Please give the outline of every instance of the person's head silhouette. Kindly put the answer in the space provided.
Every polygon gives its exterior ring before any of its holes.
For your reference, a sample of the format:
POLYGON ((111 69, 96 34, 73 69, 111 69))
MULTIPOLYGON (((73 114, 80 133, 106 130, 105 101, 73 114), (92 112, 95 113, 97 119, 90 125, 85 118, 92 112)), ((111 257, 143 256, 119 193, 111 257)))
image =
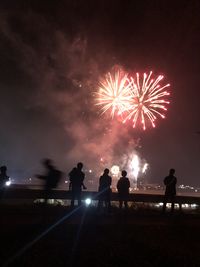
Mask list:
POLYGON ((108 175, 109 173, 109 169, 107 167, 104 171, 104 175, 108 175))
POLYGON ((125 170, 122 170, 122 177, 126 177, 127 173, 125 170))
POLYGON ((52 160, 47 158, 42 160, 43 165, 47 168, 52 168, 53 164, 52 165, 52 160))
POLYGON ((6 166, 2 166, 1 165, 0 170, 2 174, 6 173, 7 169, 7 167, 6 166))
POLYGON ((77 169, 82 170, 83 166, 83 163, 81 162, 80 161, 77 165, 77 169))
POLYGON ((175 173, 175 169, 171 168, 169 172, 170 175, 174 175, 175 173))

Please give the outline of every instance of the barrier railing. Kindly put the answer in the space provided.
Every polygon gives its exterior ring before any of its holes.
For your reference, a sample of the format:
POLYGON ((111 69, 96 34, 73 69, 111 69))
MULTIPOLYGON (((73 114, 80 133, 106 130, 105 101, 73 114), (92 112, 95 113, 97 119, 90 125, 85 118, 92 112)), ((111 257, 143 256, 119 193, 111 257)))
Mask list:
MULTIPOLYGON (((45 193, 43 190, 37 189, 19 189, 9 188, 7 189, 6 189, 3 195, 4 200, 5 199, 41 199, 45 197, 45 193)), ((159 203, 163 202, 163 194, 148 194, 134 193, 130 193, 127 201, 134 202, 159 203)), ((190 196, 176 196, 175 199, 175 203, 180 204, 195 204, 200 205, 200 197, 190 196)), ((49 198, 54 199, 70 200, 71 198, 71 193, 70 191, 60 190, 52 190, 51 194, 50 192, 49 198)), ((94 200, 98 200, 98 196, 99 196, 98 192, 92 191, 83 191, 81 195, 82 200, 83 199, 90 198, 94 200)), ((111 201, 118 201, 118 193, 116 192, 112 192, 111 197, 111 201)))

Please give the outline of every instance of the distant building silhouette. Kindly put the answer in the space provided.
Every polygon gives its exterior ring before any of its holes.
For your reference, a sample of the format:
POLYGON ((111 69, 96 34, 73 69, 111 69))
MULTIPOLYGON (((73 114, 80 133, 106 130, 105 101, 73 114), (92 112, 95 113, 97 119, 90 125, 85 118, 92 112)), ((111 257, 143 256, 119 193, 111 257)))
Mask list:
POLYGON ((174 175, 175 173, 175 169, 170 169, 169 174, 168 176, 164 178, 164 183, 166 187, 165 192, 163 204, 163 212, 167 211, 166 210, 166 204, 170 202, 171 202, 171 212, 175 211, 174 210, 174 205, 176 193, 176 189, 177 179, 174 175))
POLYGON ((122 208, 123 202, 126 209, 128 206, 128 200, 129 192, 130 182, 128 178, 126 177, 127 173, 124 169, 122 172, 122 177, 118 180, 117 185, 118 194, 119 198, 119 207, 122 208))
POLYGON ((78 205, 81 205, 81 196, 82 188, 85 189, 87 189, 86 188, 84 184, 85 174, 82 170, 83 166, 83 163, 80 162, 76 165, 78 166, 74 168, 70 171, 69 176, 70 183, 69 188, 70 189, 72 193, 71 198, 71 207, 74 207, 74 201, 77 200, 78 200, 78 205))

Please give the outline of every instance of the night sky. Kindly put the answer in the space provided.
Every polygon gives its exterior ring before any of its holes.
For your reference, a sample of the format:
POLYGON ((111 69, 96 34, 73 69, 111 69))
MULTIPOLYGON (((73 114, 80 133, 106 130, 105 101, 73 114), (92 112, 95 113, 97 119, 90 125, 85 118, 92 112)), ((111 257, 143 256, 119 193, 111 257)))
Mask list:
POLYGON ((8 174, 19 181, 25 177, 32 176, 41 169, 40 159, 50 157, 60 169, 67 173, 76 162, 83 161, 86 169, 100 170, 105 167, 100 164, 100 157, 104 158, 109 169, 113 163, 122 164, 124 156, 135 150, 143 160, 150 164, 146 177, 149 183, 161 183, 171 167, 175 168, 179 184, 187 184, 200 186, 200 135, 196 132, 200 131, 200 87, 200 1, 132 1, 85 1, 49 1, 23 1, 0 1, 0 118, 1 122, 0 139, 0 164, 8 165, 8 174), (112 120, 108 115, 100 116, 98 107, 94 105, 94 93, 97 89, 98 79, 116 65, 120 66, 130 72, 143 72, 152 70, 157 74, 164 74, 166 83, 170 83, 170 104, 166 119, 159 119, 156 128, 150 128, 144 131, 132 128, 131 124, 122 124, 117 120, 112 120))

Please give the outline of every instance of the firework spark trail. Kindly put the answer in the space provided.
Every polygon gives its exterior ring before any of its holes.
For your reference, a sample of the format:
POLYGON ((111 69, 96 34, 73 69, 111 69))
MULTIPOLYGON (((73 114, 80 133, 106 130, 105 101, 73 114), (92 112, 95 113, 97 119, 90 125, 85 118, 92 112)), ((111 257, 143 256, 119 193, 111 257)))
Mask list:
POLYGON ((132 119, 133 121, 133 126, 134 128, 140 119, 144 130, 146 129, 146 118, 150 121, 152 126, 155 127, 156 114, 163 118, 166 118, 160 111, 160 109, 166 111, 167 109, 164 104, 169 104, 169 102, 162 98, 169 95, 168 91, 164 91, 165 88, 171 86, 168 84, 160 87, 160 83, 165 76, 160 75, 155 79, 150 79, 152 75, 151 71, 148 76, 145 72, 143 75, 143 79, 140 79, 139 73, 136 74, 136 79, 131 77, 129 80, 129 84, 132 85, 128 87, 132 96, 129 106, 127 104, 127 108, 128 114, 125 118, 123 122, 132 119))
POLYGON ((139 172, 140 172, 139 161, 139 157, 136 155, 134 155, 131 161, 131 166, 132 172, 136 180, 137 180, 139 172))
POLYGON ((102 114, 109 110, 111 111, 111 117, 113 118, 115 114, 115 113, 120 114, 122 114, 125 110, 129 109, 130 103, 132 97, 130 93, 131 85, 128 79, 128 74, 124 72, 120 69, 117 70, 112 73, 108 73, 105 78, 100 81, 99 90, 96 94, 97 96, 96 101, 97 101, 96 105, 101 105, 102 114))
POLYGON ((148 163, 146 163, 143 165, 142 172, 143 173, 145 173, 148 167, 148 163))

